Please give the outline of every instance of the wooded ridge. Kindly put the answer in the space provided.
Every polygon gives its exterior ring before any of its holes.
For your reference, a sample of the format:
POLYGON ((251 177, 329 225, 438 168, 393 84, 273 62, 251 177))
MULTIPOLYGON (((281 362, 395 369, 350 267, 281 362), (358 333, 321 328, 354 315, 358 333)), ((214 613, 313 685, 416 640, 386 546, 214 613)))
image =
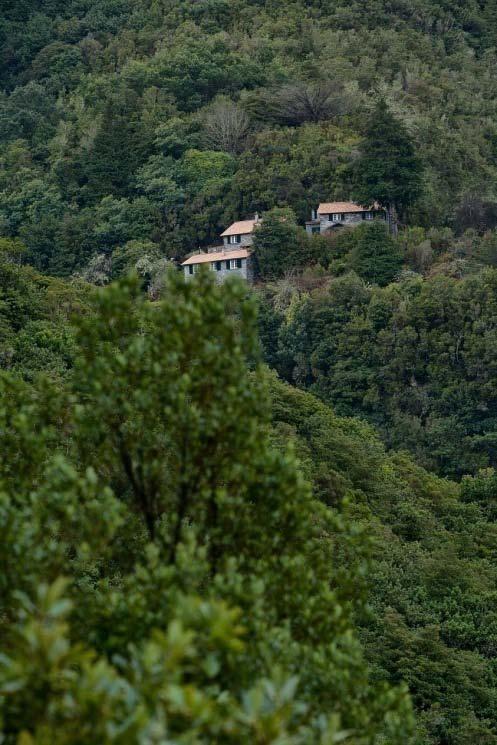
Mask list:
POLYGON ((0 4, 0 741, 6 745, 270 745, 497 745, 497 527, 497 3, 492 1, 256 2, 245 0, 4 0, 0 4))

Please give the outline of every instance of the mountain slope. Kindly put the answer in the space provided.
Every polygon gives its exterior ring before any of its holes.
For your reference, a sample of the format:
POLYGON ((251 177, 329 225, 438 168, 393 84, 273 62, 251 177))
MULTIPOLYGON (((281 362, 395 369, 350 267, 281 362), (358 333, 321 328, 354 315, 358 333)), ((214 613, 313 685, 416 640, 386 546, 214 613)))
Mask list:
POLYGON ((351 189, 349 170, 368 117, 377 97, 385 97, 392 111, 405 122, 425 168, 423 193, 409 220, 426 226, 449 224, 465 193, 493 199, 496 180, 497 127, 493 3, 449 4, 430 2, 356 4, 224 2, 217 0, 202 3, 112 0, 3 4, 0 43, 3 90, 0 96, 0 229, 4 235, 21 237, 28 245, 30 262, 49 273, 69 274, 133 240, 152 242, 164 255, 177 256, 216 239, 227 222, 276 206, 291 206, 303 221, 319 200, 348 197, 351 189), (225 121, 237 121, 237 125, 226 138, 225 121))

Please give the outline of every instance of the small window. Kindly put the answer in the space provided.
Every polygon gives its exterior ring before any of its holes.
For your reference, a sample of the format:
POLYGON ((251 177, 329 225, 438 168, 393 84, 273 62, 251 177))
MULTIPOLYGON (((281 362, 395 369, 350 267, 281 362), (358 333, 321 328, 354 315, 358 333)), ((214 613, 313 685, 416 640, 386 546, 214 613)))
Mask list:
POLYGON ((233 235, 229 237, 229 243, 233 244, 237 244, 241 243, 241 235, 233 235))
POLYGON ((190 264, 189 266, 188 264, 188 271, 191 276, 194 272, 194 265, 190 264))
POLYGON ((333 215, 332 213, 332 221, 334 222, 338 222, 342 220, 342 214, 338 213, 334 213, 333 215))
POLYGON ((315 234, 320 233, 320 227, 318 226, 313 226, 311 229, 312 234, 315 234))
POLYGON ((226 270, 230 270, 231 266, 230 265, 230 260, 226 260, 226 270))
POLYGON ((241 269, 242 267, 242 260, 243 259, 239 258, 235 260, 237 269, 241 269))
POLYGON ((221 271, 222 267, 222 263, 221 261, 217 261, 216 264, 216 271, 221 271))
POLYGON ((373 213, 371 212, 365 212, 364 215, 364 219, 367 220, 372 220, 373 218, 373 213))

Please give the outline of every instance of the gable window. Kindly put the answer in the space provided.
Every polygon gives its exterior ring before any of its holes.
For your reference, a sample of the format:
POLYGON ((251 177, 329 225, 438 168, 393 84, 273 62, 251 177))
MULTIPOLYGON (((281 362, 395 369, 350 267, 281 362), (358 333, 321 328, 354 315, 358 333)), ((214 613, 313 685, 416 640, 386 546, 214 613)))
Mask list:
POLYGON ((194 265, 190 264, 189 266, 188 264, 188 271, 191 276, 194 272, 194 265))
POLYGON ((233 235, 229 236, 229 243, 232 244, 237 244, 241 243, 241 235, 239 234, 237 235, 233 235))

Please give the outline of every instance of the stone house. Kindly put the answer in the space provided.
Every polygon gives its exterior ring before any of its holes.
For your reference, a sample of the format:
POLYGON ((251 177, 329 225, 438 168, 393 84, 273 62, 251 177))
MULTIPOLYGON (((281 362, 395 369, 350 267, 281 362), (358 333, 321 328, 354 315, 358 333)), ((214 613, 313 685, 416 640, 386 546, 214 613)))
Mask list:
POLYGON ((226 229, 221 235, 225 247, 236 246, 248 246, 252 245, 253 239, 253 234, 255 227, 261 222, 257 212, 253 219, 235 222, 226 229))
POLYGON ((217 281, 222 282, 229 276, 239 276, 251 283, 254 277, 253 263, 250 250, 253 240, 253 231, 260 222, 260 217, 256 214, 254 219, 235 222, 222 233, 223 245, 215 246, 205 252, 193 254, 181 264, 186 279, 190 278, 198 272, 201 266, 206 266, 216 273, 217 281))
POLYGON ((379 220, 387 220, 387 212, 376 203, 370 207, 364 207, 353 202, 327 202, 320 204, 317 210, 313 210, 312 219, 306 223, 306 232, 313 233, 325 234, 343 226, 353 227, 358 225, 365 221, 379 220))
POLYGON ((201 266, 206 266, 215 272, 217 281, 222 282, 229 276, 239 276, 250 282, 253 280, 253 269, 250 251, 246 248, 234 247, 230 250, 223 247, 219 250, 215 250, 205 253, 194 254, 181 264, 186 279, 193 277, 199 270, 201 266))

